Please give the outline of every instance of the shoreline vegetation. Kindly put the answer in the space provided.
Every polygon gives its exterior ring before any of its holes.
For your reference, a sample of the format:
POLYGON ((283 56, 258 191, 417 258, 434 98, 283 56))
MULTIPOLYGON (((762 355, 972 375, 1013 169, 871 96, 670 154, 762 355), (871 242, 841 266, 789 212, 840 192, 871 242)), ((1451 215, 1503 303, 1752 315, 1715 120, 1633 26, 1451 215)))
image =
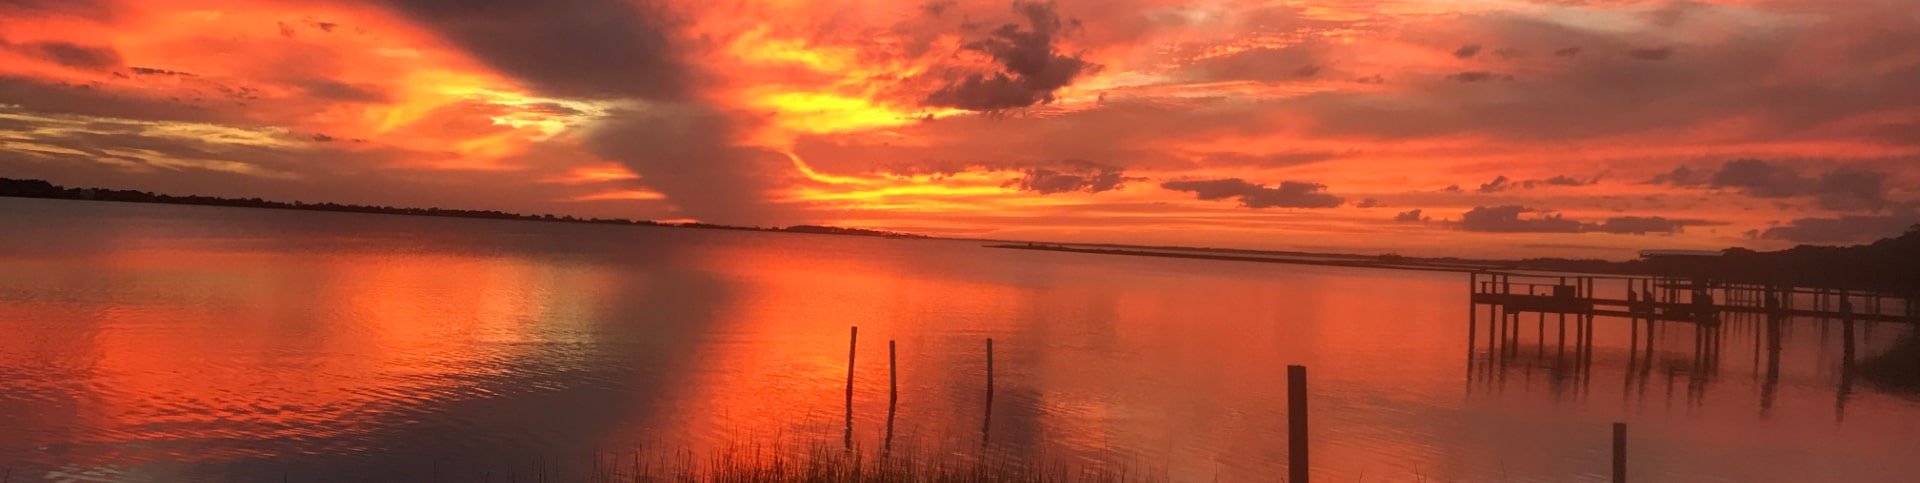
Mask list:
POLYGON ((892 231, 812 225, 759 227, 696 223, 664 223, 655 221, 524 214, 497 211, 272 201, 260 199, 158 194, 144 191, 65 187, 42 180, 0 178, 0 197, 111 201, 488 219, 865 236, 891 238, 972 240, 990 243, 989 247, 1097 254, 1430 271, 1517 270, 1610 275, 1653 276, 1868 291, 1904 296, 1920 294, 1920 225, 1901 235, 1869 244, 1845 247, 1803 246, 1768 253, 1734 247, 1717 252, 1677 256, 1649 256, 1627 261, 1591 259, 1537 258, 1517 260, 1493 260, 1450 257, 1412 257, 1395 254, 1365 255, 1220 248, 1102 244, 1068 244, 970 238, 946 238, 892 231))
POLYGON ((1883 293, 1889 295, 1920 297, 1920 224, 1901 235, 1867 244, 1843 247, 1804 246, 1766 253, 1737 247, 1703 254, 1645 256, 1638 260, 1620 261, 1544 258, 1513 260, 1488 260, 1457 258, 1422 258, 1388 254, 1374 256, 1180 247, 1150 247, 1103 244, 1069 244, 1018 242, 1002 242, 985 245, 990 248, 1227 261, 1450 272, 1469 272, 1486 270, 1553 272, 1575 274, 1661 277, 1883 293))
POLYGON ((924 235, 878 230, 812 225, 798 225, 783 227, 738 226, 702 223, 664 223, 651 220, 636 220, 621 218, 584 218, 548 214, 534 215, 500 211, 435 208, 420 208, 343 204, 327 202, 309 203, 301 201, 286 202, 256 198, 231 198, 191 195, 172 195, 133 190, 68 187, 54 184, 45 180, 0 178, 0 197, 104 201, 315 211, 421 216, 642 226, 867 236, 894 238, 930 238, 924 235))

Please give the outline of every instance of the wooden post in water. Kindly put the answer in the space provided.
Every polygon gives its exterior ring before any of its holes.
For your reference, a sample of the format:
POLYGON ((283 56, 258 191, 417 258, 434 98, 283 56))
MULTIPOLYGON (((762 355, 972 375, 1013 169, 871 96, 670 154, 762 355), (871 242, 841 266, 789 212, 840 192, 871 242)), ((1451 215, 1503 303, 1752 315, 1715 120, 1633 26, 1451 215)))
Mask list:
POLYGON ((1626 423, 1616 421, 1613 425, 1613 458, 1612 479, 1613 483, 1625 483, 1627 467, 1626 462, 1626 423))
POLYGON ((1851 302, 1846 293, 1842 292, 1839 304, 1842 321, 1842 327, 1844 335, 1843 344, 1843 371, 1850 373, 1854 367, 1856 350, 1853 310, 1851 302))
POLYGON ((845 393, 845 428, 844 445, 850 451, 853 432, 852 415, 853 389, 855 370, 854 364, 857 345, 857 326, 851 327, 850 336, 847 381, 845 393))
POLYGON ((1473 298, 1477 295, 1478 289, 1478 280, 1479 276, 1478 272, 1470 272, 1469 315, 1468 348, 1467 346, 1468 363, 1471 368, 1476 340, 1477 322, 1477 312, 1478 302, 1473 298))
POLYGON ((1307 379, 1306 368, 1301 365, 1289 365, 1288 370, 1289 426, 1289 482, 1304 483, 1309 481, 1307 379))
POLYGON ((896 341, 889 339, 889 403, 885 437, 882 450, 890 454, 898 398, 897 383, 897 372, 896 341))
POLYGON ((1537 320, 1536 339, 1537 350, 1536 355, 1537 358, 1544 355, 1544 327, 1545 313, 1547 313, 1543 311, 1538 314, 1537 320))
POLYGON ((1630 354, 1629 361, 1635 360, 1640 346, 1640 339, 1639 322, 1637 318, 1629 318, 1629 325, 1631 334, 1630 343, 1630 354))
POLYGON ((897 385, 897 354, 896 341, 889 339, 889 392, 890 398, 889 403, 890 411, 897 403, 898 398, 897 385))
POLYGON ((989 440, 994 390, 993 338, 986 338, 986 391, 985 414, 983 421, 983 446, 987 445, 989 440))
POLYGON ((1507 309, 1505 305, 1497 307, 1496 316, 1498 320, 1495 326, 1490 328, 1491 331, 1497 326, 1497 333, 1496 338, 1498 345, 1492 345, 1494 356, 1504 358, 1506 352, 1508 321, 1507 309))

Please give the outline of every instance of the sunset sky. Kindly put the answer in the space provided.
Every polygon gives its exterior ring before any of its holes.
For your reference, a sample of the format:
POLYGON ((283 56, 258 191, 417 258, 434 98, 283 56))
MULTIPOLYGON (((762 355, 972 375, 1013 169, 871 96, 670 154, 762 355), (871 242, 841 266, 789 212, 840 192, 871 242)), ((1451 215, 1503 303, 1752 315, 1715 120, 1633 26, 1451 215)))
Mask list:
POLYGON ((227 196, 761 225, 826 224, 952 236, 1430 255, 1631 257, 1635 250, 1845 244, 1895 234, 1920 221, 1920 2, 1909 0, 1339 0, 1315 1, 1195 0, 837 0, 0 0, 0 177, 47 179, 60 184, 227 196))

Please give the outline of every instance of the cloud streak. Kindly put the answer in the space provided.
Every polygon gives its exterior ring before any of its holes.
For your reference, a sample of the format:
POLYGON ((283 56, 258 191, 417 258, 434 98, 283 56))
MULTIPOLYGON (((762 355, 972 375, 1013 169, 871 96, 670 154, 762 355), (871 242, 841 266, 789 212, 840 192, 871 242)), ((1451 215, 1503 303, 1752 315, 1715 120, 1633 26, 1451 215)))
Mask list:
POLYGON ((1198 199, 1207 201, 1235 199, 1244 207, 1256 209, 1273 208, 1332 208, 1344 205, 1345 199, 1325 192, 1326 185, 1311 182, 1285 181, 1274 187, 1249 182, 1238 178, 1226 179, 1169 181, 1161 184, 1162 188, 1173 191, 1192 192, 1198 199))
POLYGON ((1556 213, 1515 205, 1476 207, 1463 214, 1456 226, 1463 231, 1493 233, 1598 233, 1640 235, 1655 234, 1675 234, 1683 232, 1687 227, 1717 225, 1711 221, 1692 219, 1674 219, 1657 216, 1624 216, 1610 217, 1598 222, 1584 222, 1556 213))

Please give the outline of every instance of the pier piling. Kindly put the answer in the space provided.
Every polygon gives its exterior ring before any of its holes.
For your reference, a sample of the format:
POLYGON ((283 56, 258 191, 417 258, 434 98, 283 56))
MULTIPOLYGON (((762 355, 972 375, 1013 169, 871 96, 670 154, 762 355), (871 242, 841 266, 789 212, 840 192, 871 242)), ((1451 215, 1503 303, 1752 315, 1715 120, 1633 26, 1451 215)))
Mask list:
POLYGON ((1613 483, 1625 483, 1627 467, 1626 462, 1626 424, 1622 422, 1614 422, 1612 428, 1613 455, 1612 478, 1613 483))
POLYGON ((989 441, 994 390, 993 338, 986 338, 986 390, 985 415, 983 419, 982 442, 983 446, 987 445, 989 441))
POLYGON ((853 415, 852 405, 853 399, 853 389, 855 370, 854 364, 857 345, 857 335, 858 329, 855 325, 850 332, 850 337, 846 388, 845 393, 845 429, 844 444, 847 449, 851 450, 853 427, 852 419, 853 415))
POLYGON ((896 341, 889 340, 889 401, 890 413, 893 406, 897 405, 898 396, 897 379, 897 352, 896 341))
POLYGON ((1288 411, 1289 453, 1289 482, 1309 482, 1307 382, 1306 367, 1301 365, 1289 365, 1288 370, 1288 389, 1289 407, 1288 411))
POLYGON ((889 373, 889 403, 885 434, 883 445, 883 451, 890 454, 891 445, 898 400, 896 342, 889 339, 889 357, 888 361, 889 373))

